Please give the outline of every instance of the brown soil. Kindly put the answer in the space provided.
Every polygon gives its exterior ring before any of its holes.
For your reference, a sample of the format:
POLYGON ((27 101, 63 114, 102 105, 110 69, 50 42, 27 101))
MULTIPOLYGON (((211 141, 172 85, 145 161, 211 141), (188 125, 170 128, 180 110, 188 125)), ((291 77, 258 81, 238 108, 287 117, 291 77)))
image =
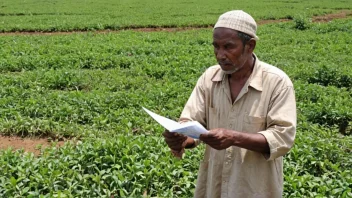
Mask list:
MULTIPOLYGON (((46 138, 24 138, 13 136, 1 136, 0 134, 0 149, 6 149, 10 147, 11 147, 15 150, 19 149, 23 149, 25 150, 23 151, 35 153, 33 154, 38 155, 40 154, 40 147, 43 148, 52 146, 53 143, 51 142, 46 138)), ((58 146, 62 146, 64 143, 64 141, 58 141, 56 145, 58 148, 58 146)))
POLYGON ((260 25, 269 24, 273 23, 277 23, 291 21, 291 19, 278 19, 274 20, 261 20, 257 21, 257 24, 260 25))
MULTIPOLYGON (((161 27, 155 28, 127 28, 127 30, 131 30, 145 32, 154 32, 159 31, 174 32, 179 31, 190 30, 195 29, 193 30, 212 28, 211 24, 207 27, 192 27, 170 28, 166 28, 161 27)), ((322 16, 316 16, 312 18, 313 23, 314 22, 328 22, 334 19, 346 18, 352 16, 352 10, 341 10, 339 13, 329 14, 322 16)), ((88 31, 71 31, 69 32, 10 32, 0 33, 0 37, 2 35, 63 35, 75 33, 85 33, 88 31)), ((291 19, 278 19, 276 20, 261 20, 257 21, 257 25, 262 25, 272 23, 277 23, 291 21, 291 19)), ((94 31, 94 33, 105 33, 118 32, 122 30, 102 30, 100 31, 94 31)))
POLYGON ((317 16, 313 17, 312 21, 315 22, 328 22, 334 19, 338 19, 350 17, 352 16, 352 10, 342 10, 338 13, 329 14, 322 16, 317 16))

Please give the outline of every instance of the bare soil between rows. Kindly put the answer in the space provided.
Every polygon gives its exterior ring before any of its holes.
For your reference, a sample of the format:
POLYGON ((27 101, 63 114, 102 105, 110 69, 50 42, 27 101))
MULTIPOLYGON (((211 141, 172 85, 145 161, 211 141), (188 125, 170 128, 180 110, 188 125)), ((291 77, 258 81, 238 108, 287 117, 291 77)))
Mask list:
MULTIPOLYGON (((101 33, 110 33, 122 31, 120 30, 98 30, 94 31, 78 31, 56 32, 5 32, 1 33, 0 31, 0 36, 3 35, 57 35, 63 35, 77 33, 84 33, 88 32, 101 33)), ((206 27, 177 27, 173 28, 167 27, 143 28, 127 28, 121 30, 123 30, 131 30, 143 32, 155 32, 162 31, 171 32, 182 31, 191 30, 206 29, 210 29, 214 26, 210 25, 206 27)), ((333 19, 337 19, 348 18, 352 16, 352 10, 340 10, 340 12, 336 13, 329 14, 321 16, 316 16, 312 17, 312 22, 323 23, 329 22, 333 20, 333 19)), ((276 20, 261 20, 257 21, 257 25, 262 25, 267 24, 285 22, 293 20, 291 19, 278 19, 276 20)))
MULTIPOLYGON (((40 148, 50 147, 54 144, 47 138, 25 138, 14 136, 4 136, 0 135, 0 149, 7 149, 10 147, 15 150, 20 149, 24 149, 25 152, 31 152, 36 155, 40 155, 40 148)), ((352 10, 341 10, 339 13, 329 14, 322 16, 317 16, 312 18, 312 22, 328 22, 334 19, 338 19, 350 17, 352 16, 352 10)), ((147 32, 162 31, 172 32, 177 31, 181 31, 195 29, 200 29, 213 28, 211 26, 207 27, 198 28, 194 27, 172 28, 136 28, 131 30, 147 32)), ((83 31, 81 32, 14 32, 0 33, 0 35, 51 35, 65 34, 80 33, 84 33, 83 31)), ((278 23, 283 22, 290 21, 290 19, 280 19, 278 20, 261 20, 257 22, 259 26, 260 25, 274 23, 278 23)), ((117 31, 104 30, 102 31, 94 31, 100 33, 119 32, 117 31)), ((56 144, 57 147, 64 145, 64 141, 57 141, 56 144)))
MULTIPOLYGON (((26 152, 31 152, 35 154, 35 155, 39 155, 40 154, 40 150, 45 148, 48 147, 52 147, 55 144, 51 141, 47 138, 23 138, 15 136, 4 136, 0 135, 0 150, 4 150, 10 148, 14 150, 22 149, 26 152)), ((64 145, 65 141, 55 141, 56 146, 59 147, 64 145)))

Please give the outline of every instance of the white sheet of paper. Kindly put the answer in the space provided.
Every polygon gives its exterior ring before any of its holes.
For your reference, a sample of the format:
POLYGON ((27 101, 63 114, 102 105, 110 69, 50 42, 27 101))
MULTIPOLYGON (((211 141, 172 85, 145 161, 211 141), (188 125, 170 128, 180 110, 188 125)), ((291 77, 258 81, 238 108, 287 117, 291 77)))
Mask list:
POLYGON ((199 139, 200 134, 204 134, 209 132, 197 121, 192 121, 182 124, 167 118, 159 115, 143 107, 142 107, 149 115, 161 125, 169 131, 172 132, 176 132, 193 138, 198 139, 199 139))

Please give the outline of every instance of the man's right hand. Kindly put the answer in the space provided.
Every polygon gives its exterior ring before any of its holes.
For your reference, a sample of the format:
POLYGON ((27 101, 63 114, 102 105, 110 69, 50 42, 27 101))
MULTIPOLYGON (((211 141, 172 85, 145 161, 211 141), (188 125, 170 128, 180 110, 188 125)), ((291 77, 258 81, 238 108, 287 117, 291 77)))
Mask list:
POLYGON ((177 151, 179 152, 183 150, 187 145, 188 141, 187 142, 188 137, 178 133, 172 132, 170 132, 166 130, 166 131, 163 132, 163 134, 165 141, 171 150, 172 149, 173 151, 177 151))

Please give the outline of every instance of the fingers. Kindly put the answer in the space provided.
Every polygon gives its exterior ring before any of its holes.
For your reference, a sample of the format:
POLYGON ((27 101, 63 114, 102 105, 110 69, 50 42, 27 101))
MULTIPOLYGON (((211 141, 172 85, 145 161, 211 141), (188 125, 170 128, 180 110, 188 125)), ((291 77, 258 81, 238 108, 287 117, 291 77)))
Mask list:
POLYGON ((220 141, 204 141, 204 143, 217 150, 221 150, 224 149, 224 146, 222 142, 220 141))
POLYGON ((180 136, 179 135, 178 133, 170 132, 167 130, 166 130, 161 134, 166 138, 170 137, 171 138, 176 136, 180 136))
POLYGON ((199 139, 206 144, 213 148, 218 150, 222 150, 223 139, 222 141, 221 137, 220 139, 216 133, 209 132, 211 133, 203 134, 201 134, 199 139))
POLYGON ((182 135, 177 133, 166 131, 162 133, 165 139, 165 141, 171 149, 178 151, 182 150, 184 148, 184 144, 187 139, 187 136, 182 135))
POLYGON ((183 140, 183 142, 186 138, 187 140, 187 137, 183 135, 173 132, 165 131, 162 135, 164 136, 165 140, 174 141, 183 140))
POLYGON ((182 139, 174 140, 165 139, 165 141, 169 146, 170 148, 181 147, 182 147, 185 140, 182 139))
POLYGON ((183 149, 180 151, 171 150, 171 151, 174 156, 175 157, 181 159, 182 159, 182 156, 184 152, 184 149, 183 149))
POLYGON ((199 138, 200 140, 205 142, 208 141, 216 140, 215 135, 217 134, 212 133, 209 133, 205 134, 201 134, 199 138))

